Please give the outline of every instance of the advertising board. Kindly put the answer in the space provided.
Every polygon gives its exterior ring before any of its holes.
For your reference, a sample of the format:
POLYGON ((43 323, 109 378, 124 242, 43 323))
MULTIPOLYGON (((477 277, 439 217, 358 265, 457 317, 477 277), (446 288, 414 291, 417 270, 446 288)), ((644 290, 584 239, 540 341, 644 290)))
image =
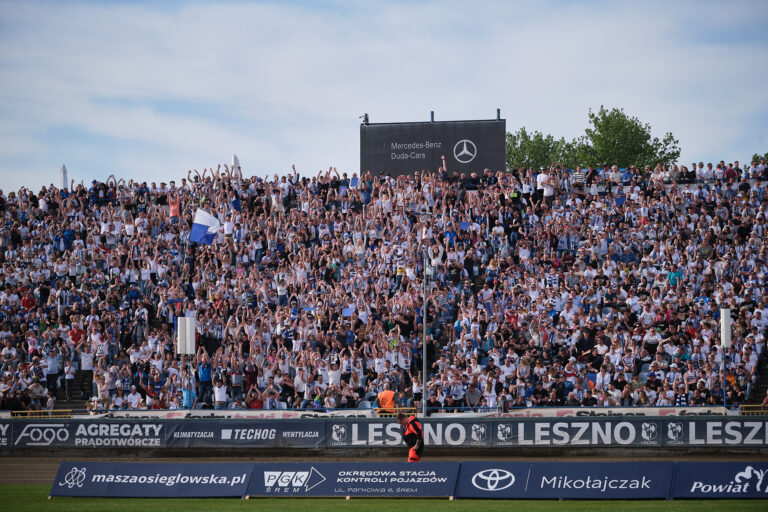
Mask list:
POLYGON ((455 171, 459 173, 481 172, 487 168, 495 172, 506 170, 505 149, 506 125, 504 119, 491 120, 402 123, 361 124, 360 135, 361 172, 370 171, 375 174, 387 174, 398 175, 424 170, 435 172, 441 167, 441 156, 445 157, 449 172, 455 171))
POLYGON ((154 497, 164 498, 185 497, 244 497, 255 465, 251 463, 149 463, 97 462, 83 461, 81 462, 63 462, 60 466, 51 489, 51 496, 68 497, 131 497, 135 498, 154 497))
POLYGON ((248 490, 248 496, 284 496, 299 497, 310 496, 407 497, 411 496, 426 497, 437 497, 452 496, 459 470, 459 463, 429 463, 411 464, 394 462, 362 463, 272 463, 258 464, 255 469, 248 490))
POLYGON ((662 499, 667 497, 672 477, 673 465, 669 462, 587 462, 518 463, 500 462, 463 462, 456 487, 456 498, 510 499, 662 499))
POLYGON ((699 462, 676 462, 675 467, 675 476, 672 486, 671 496, 675 499, 685 498, 702 499, 713 499, 768 498, 768 462, 730 462, 708 463, 703 464, 699 462))

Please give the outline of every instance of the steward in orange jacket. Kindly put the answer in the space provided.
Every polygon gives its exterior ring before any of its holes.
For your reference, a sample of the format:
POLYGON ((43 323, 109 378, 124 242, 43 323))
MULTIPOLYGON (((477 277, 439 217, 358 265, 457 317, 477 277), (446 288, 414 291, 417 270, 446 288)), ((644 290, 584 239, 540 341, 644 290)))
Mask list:
POLYGON ((402 436, 404 441, 409 448, 408 457, 408 462, 419 462, 424 448, 424 438, 423 429, 421 423, 413 416, 408 417, 404 414, 400 413, 398 416, 398 422, 402 428, 402 436))
POLYGON ((379 410, 378 412, 390 414, 394 412, 395 404, 395 392, 389 389, 389 385, 384 383, 384 389, 379 393, 377 397, 379 410))

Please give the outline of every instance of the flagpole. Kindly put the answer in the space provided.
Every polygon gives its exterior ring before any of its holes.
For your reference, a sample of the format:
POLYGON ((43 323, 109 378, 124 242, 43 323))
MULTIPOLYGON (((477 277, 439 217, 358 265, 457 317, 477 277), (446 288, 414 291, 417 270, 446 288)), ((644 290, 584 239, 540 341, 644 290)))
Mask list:
MULTIPOLYGON (((186 264, 186 259, 188 247, 190 243, 191 227, 189 227, 184 244, 184 254, 182 264, 182 272, 183 274, 186 264)), ((188 362, 190 385, 192 384, 191 380, 194 376, 195 352, 192 355, 188 355, 188 362)), ((187 295, 187 289, 191 281, 192 266, 190 264, 190 271, 184 283, 184 294, 187 295)), ((196 330, 197 326, 196 317, 192 317, 195 318, 194 338, 196 341, 196 330)), ((197 394, 197 390, 195 390, 195 395, 197 394)), ((202 399, 202 396, 197 398, 202 399)))
POLYGON ((182 239, 183 244, 183 248, 182 259, 180 267, 180 279, 182 283, 186 284, 183 279, 184 275, 184 268, 186 263, 186 259, 187 249, 189 242, 189 232, 184 239, 183 232, 184 224, 183 217, 180 216, 179 220, 180 236, 182 239))
POLYGON ((428 363, 427 359, 428 355, 427 344, 427 297, 426 293, 427 289, 427 252, 426 248, 422 247, 422 334, 422 377, 421 381, 422 395, 421 405, 423 418, 426 418, 428 413, 427 404, 427 392, 426 390, 428 363))
MULTIPOLYGON (((188 236, 184 243, 183 255, 181 265, 182 281, 183 279, 184 274, 184 270, 186 263, 186 259, 187 249, 189 242, 188 236)), ((184 282, 185 286, 188 282, 184 282)))

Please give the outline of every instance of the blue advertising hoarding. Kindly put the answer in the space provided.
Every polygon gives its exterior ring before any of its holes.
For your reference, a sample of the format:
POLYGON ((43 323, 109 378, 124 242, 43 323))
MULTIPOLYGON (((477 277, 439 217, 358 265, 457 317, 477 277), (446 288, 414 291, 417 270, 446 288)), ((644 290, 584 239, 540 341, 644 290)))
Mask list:
MULTIPOLYGON (((333 419, 326 421, 326 448, 336 448, 382 446, 404 446, 400 426, 394 419, 368 420, 356 420, 333 419)), ((425 445, 430 446, 473 447, 491 447, 492 423, 485 420, 463 421, 455 421, 440 419, 428 419, 423 421, 425 445)))
POLYGON ((530 473, 531 464, 520 462, 491 462, 462 462, 455 492, 457 498, 513 499, 522 498, 525 494, 530 473))
POLYGON ((580 462, 525 463, 491 462, 463 462, 456 487, 456 498, 490 499, 662 499, 667 497, 674 467, 668 462, 626 462, 622 463, 580 462))
POLYGON ((51 490, 51 496, 60 497, 132 497, 136 498, 151 497, 168 498, 193 497, 244 497, 255 465, 251 463, 149 463, 93 462, 82 462, 63 462, 60 466, 51 490))
POLYGON ((170 423, 166 428, 167 436, 166 447, 171 448, 200 448, 235 447, 258 448, 323 448, 325 444, 325 425, 318 421, 304 421, 300 420, 259 422, 255 421, 226 421, 208 420, 206 421, 185 421, 170 423))
POLYGON ((331 462, 327 463, 274 463, 256 464, 248 490, 248 496, 269 497, 278 496, 301 497, 315 496, 360 497, 440 497, 453 496, 454 488, 459 471, 459 462, 454 462, 409 464, 396 462, 364 463, 331 462))
POLYGON ((0 449, 6 449, 11 448, 13 443, 12 432, 13 432, 12 425, 11 421, 0 421, 0 449))
POLYGON ((164 448, 166 439, 166 426, 170 423, 161 421, 121 420, 98 421, 94 420, 49 420, 42 419, 38 420, 13 421, 13 448, 66 448, 70 447, 81 448, 164 448))
MULTIPOLYGON (((244 420, 188 419, 184 420, 128 419, 45 419, 0 421, 0 451, 20 449, 123 449, 266 448, 349 449, 379 447, 403 447, 401 428, 394 419, 385 418, 365 419, 323 418, 258 421, 244 420)), ((426 447, 456 447, 461 449, 519 447, 596 447, 619 446, 638 448, 689 447, 760 448, 768 446, 768 421, 760 418, 736 417, 720 417, 710 418, 688 417, 641 418, 629 417, 498 419, 463 418, 459 415, 455 418, 428 418, 423 421, 426 447)))
POLYGON ((689 462, 676 462, 675 467, 675 475, 670 496, 674 499, 688 498, 699 499, 711 499, 768 498, 768 462, 725 462, 711 463, 689 462))
POLYGON ((757 418, 742 417, 708 418, 688 418, 675 417, 671 418, 664 418, 663 431, 664 445, 669 446, 768 446, 768 421, 757 418))
POLYGON ((638 446, 658 447, 662 445, 662 422, 645 418, 637 419, 630 417, 615 418, 588 419, 574 418, 552 419, 538 418, 534 420, 505 420, 493 422, 491 439, 494 445, 499 447, 514 446, 638 446))
POLYGON ((327 462, 253 463, 138 463, 84 462, 62 462, 49 494, 54 497, 246 497, 455 497, 461 499, 686 499, 719 499, 768 498, 768 462, 529 462, 488 461, 413 463, 392 462, 370 463, 327 462))

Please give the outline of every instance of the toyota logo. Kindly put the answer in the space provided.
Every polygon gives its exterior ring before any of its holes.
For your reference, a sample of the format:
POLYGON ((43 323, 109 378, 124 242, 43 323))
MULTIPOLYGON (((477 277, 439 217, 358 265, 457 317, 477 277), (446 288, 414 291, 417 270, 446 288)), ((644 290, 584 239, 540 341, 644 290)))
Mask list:
POLYGON ((456 143, 453 149, 453 153, 456 160, 461 163, 466 164, 472 161, 475 157, 477 153, 477 149, 475 144, 471 140, 463 139, 456 143))
POLYGON ((515 477, 511 472, 501 469, 486 469, 475 474, 471 480, 474 487, 480 490, 495 492, 505 489, 513 485, 515 481, 515 477))

